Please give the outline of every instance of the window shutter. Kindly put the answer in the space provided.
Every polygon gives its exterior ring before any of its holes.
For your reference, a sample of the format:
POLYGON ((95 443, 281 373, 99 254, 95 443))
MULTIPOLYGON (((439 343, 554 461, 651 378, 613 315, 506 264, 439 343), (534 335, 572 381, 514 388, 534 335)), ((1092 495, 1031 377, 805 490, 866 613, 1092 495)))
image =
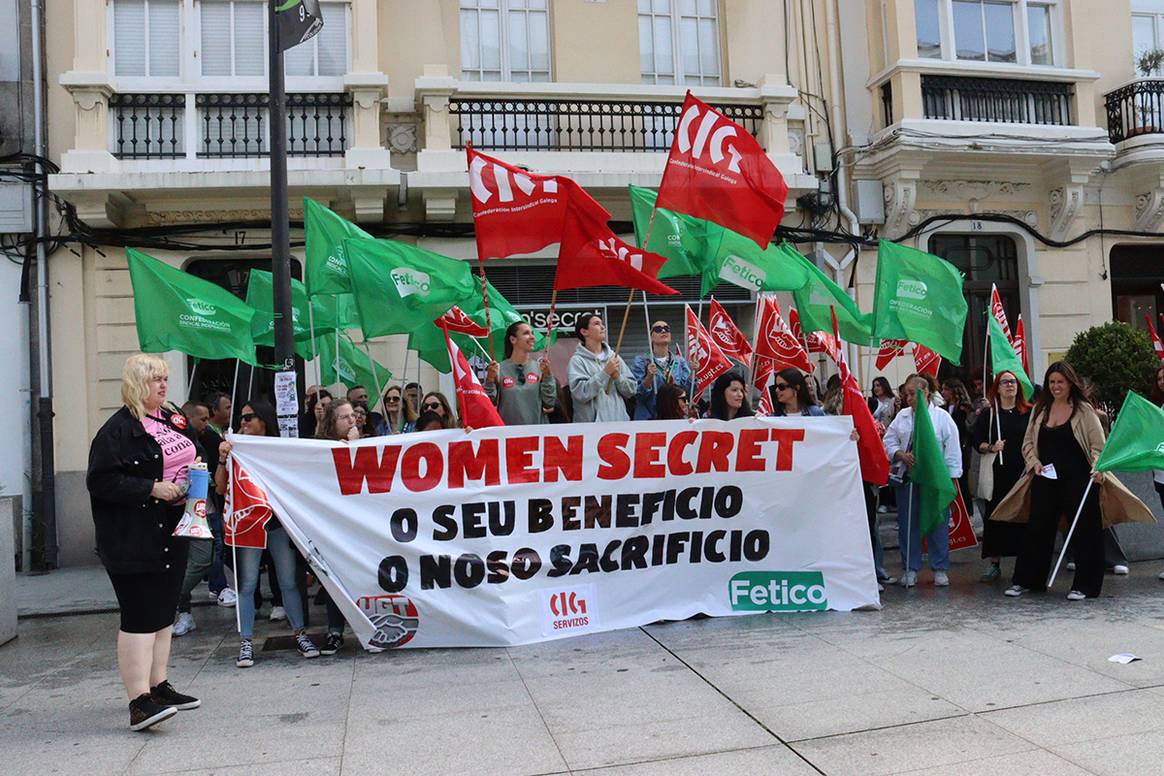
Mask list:
POLYGON ((115 75, 120 76, 146 76, 146 20, 145 0, 117 0, 114 4, 114 43, 115 75))
POLYGON ((318 76, 342 76, 348 71, 348 38, 346 5, 339 3, 324 3, 321 8, 324 18, 324 27, 316 38, 318 47, 318 76))
POLYGON ((223 0, 203 0, 200 8, 201 34, 201 71, 203 76, 232 76, 231 57, 231 16, 230 2, 223 0))
POLYGON ((263 3, 237 0, 234 4, 234 57, 235 67, 234 76, 261 76, 265 74, 266 49, 266 35, 264 22, 266 14, 266 9, 263 3))
POLYGON ((156 77, 178 77, 180 73, 181 34, 180 23, 180 0, 149 0, 149 75, 156 77))

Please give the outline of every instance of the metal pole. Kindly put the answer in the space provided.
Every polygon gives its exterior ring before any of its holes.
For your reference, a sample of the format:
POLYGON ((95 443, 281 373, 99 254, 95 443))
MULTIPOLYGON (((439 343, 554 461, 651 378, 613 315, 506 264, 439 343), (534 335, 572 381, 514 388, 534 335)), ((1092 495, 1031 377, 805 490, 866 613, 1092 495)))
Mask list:
POLYGON ((287 370, 294 368, 294 341, 291 292, 288 197, 287 184, 286 105, 284 89, 284 57, 279 37, 276 1, 268 0, 269 107, 271 211, 271 229, 275 357, 280 369, 287 370))
POLYGON ((1062 549, 1057 562, 1047 582, 1047 589, 1051 588, 1067 550, 1083 508, 1094 482, 1089 476, 1088 482, 1079 506, 1073 520, 1063 544, 1062 549))

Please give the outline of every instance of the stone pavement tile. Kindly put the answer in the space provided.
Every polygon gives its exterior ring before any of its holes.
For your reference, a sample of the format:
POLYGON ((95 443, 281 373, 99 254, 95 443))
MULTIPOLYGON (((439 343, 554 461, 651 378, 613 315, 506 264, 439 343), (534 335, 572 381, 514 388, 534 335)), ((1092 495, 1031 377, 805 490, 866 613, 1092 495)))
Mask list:
POLYGON ((621 666, 643 666, 663 662, 671 657, 652 638, 637 627, 615 631, 581 636, 573 638, 507 648, 504 651, 524 678, 529 679, 588 671, 598 667, 621 666))
POLYGON ((479 709, 472 712, 399 721, 393 711, 371 708, 350 717, 345 741, 342 773, 357 776, 382 773, 394 776, 433 776, 482 774, 488 776, 501 773, 518 776, 566 771, 566 763, 537 712, 531 704, 524 708, 479 709))
POLYGON ((427 688, 415 687, 396 689, 388 682, 356 682, 352 685, 349 706, 351 715, 361 718, 373 712, 377 719, 385 723, 404 723, 410 720, 451 715, 468 715, 475 712, 517 707, 533 707, 534 703, 525 686, 519 679, 499 682, 486 682, 457 685, 451 684, 435 684, 427 688))
POLYGON ((1146 733, 1136 733, 1109 738, 1048 747, 1052 752, 1094 773, 1106 776, 1127 776, 1131 774, 1161 774, 1164 761, 1164 731, 1157 730, 1146 733))
MULTIPOLYGON (((942 776, 981 776, 986 773, 992 776, 1041 776, 1045 774, 1057 776, 1089 776, 1092 772, 1084 769, 1050 752, 1042 750, 1029 751, 943 766, 941 770, 942 776)), ((913 774, 917 776, 932 773, 932 769, 925 768, 920 770, 899 771, 898 774, 913 774)))
POLYGON ((1144 690, 1129 691, 1002 710, 982 714, 983 718, 1024 738, 1039 746, 1048 747, 1073 744, 1084 741, 1113 738, 1121 735, 1164 730, 1164 695, 1144 690))
POLYGON ((703 714, 687 718, 592 729, 583 731, 554 731, 554 738, 572 771, 585 769, 771 745, 775 739, 745 715, 734 708, 711 714, 703 714))
POLYGON ((953 764, 1031 750, 1035 748, 1029 743, 986 721, 969 716, 941 720, 800 742, 790 746, 829 776, 888 774, 907 769, 936 771, 953 764))
POLYGON ((761 702, 737 699, 741 706, 785 741, 808 739, 963 715, 964 710, 919 688, 911 687, 883 691, 854 693, 851 687, 848 694, 839 694, 829 698, 798 703, 781 702, 778 698, 780 692, 778 687, 773 690, 771 699, 761 702))
POLYGON ((178 776, 288 776, 288 774, 300 774, 304 776, 340 776, 342 757, 330 757, 288 761, 276 759, 236 766, 214 767, 210 769, 197 765, 197 761, 182 763, 173 762, 174 770, 166 770, 147 772, 132 767, 127 773, 135 775, 151 773, 178 776))
POLYGON ((49 774, 97 776, 120 776, 126 773, 134 759, 147 743, 141 735, 132 733, 126 728, 115 736, 106 736, 99 739, 84 735, 49 743, 22 741, 19 746, 3 745, 3 773, 7 776, 45 776, 49 774))
POLYGON ((420 689, 438 684, 457 685, 516 680, 520 677, 504 649, 434 649, 412 650, 405 649, 374 654, 361 652, 355 656, 354 682, 383 682, 399 689, 413 688, 420 689))
POLYGON ((710 773, 719 776, 755 776, 759 774, 779 774, 783 776, 808 776, 819 773, 784 745, 764 747, 677 758, 590 770, 573 771, 578 776, 705 776, 710 773))
POLYGON ((816 618, 831 613, 794 615, 777 613, 760 613, 746 615, 684 620, 675 622, 666 622, 644 626, 644 630, 672 648, 727 646, 738 646, 759 643, 778 643, 783 639, 795 639, 801 635, 801 629, 796 621, 798 617, 816 618))

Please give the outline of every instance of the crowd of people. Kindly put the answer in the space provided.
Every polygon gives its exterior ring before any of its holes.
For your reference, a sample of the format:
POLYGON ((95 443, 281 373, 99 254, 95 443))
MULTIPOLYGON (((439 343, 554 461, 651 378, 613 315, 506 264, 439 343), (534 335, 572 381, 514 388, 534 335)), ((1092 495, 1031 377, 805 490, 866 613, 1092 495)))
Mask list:
MULTIPOLYGON (((263 602, 258 579, 265 566, 272 598, 271 620, 288 620, 297 650, 305 658, 336 654, 344 645, 345 618, 321 586, 316 602, 326 606, 326 633, 322 649, 307 634, 309 569, 276 517, 267 524, 267 549, 223 547, 223 514, 231 443, 224 438, 233 416, 231 397, 221 393, 177 408, 167 402, 168 371, 163 359, 140 353, 127 359, 122 378, 123 407, 100 429, 91 446, 88 477, 98 549, 119 601, 118 663, 129 700, 131 729, 142 730, 200 702, 175 690, 165 678, 171 639, 196 629, 190 606, 194 590, 204 578, 216 604, 237 607, 240 642, 236 666, 246 669, 255 663, 254 624, 263 602), (183 512, 188 468, 204 460, 215 486, 205 502, 213 540, 182 540, 171 536, 183 512), (225 566, 232 566, 238 593, 228 586, 225 566)), ((1119 522, 1152 520, 1151 511, 1111 475, 1091 472, 1106 439, 1106 416, 1095 407, 1085 382, 1063 361, 1048 366, 1040 393, 1026 398, 1016 374, 1003 370, 988 384, 912 374, 895 391, 883 376, 873 379, 868 404, 891 464, 890 483, 863 483, 874 566, 880 588, 898 581, 885 569, 877 516, 896 508, 904 588, 917 586, 925 549, 935 587, 949 586, 949 514, 924 536, 919 533, 920 490, 911 483, 915 416, 927 411, 947 470, 967 504, 980 503, 984 528, 981 540, 984 584, 1002 579, 1002 558, 1016 558, 1008 597, 1045 590, 1055 539, 1065 514, 1073 514, 1093 480, 1069 546, 1074 574, 1068 600, 1099 597, 1105 570, 1127 574, 1127 563, 1111 528, 1119 522)), ((533 329, 521 320, 507 329, 503 358, 485 369, 484 388, 506 425, 708 418, 727 421, 754 415, 751 385, 741 367, 717 377, 706 397, 694 396, 691 364, 672 349, 670 325, 660 320, 651 325, 650 352, 636 356, 630 366, 608 344, 603 319, 593 314, 577 318, 578 344, 569 364, 567 385, 559 387, 546 355, 536 355, 533 329)), ((309 387, 299 436, 340 441, 459 427, 454 404, 442 393, 411 384, 389 386, 371 408, 366 386, 352 386, 340 397, 319 386, 309 387)), ((840 381, 822 390, 814 377, 789 367, 776 372, 769 388, 774 415, 814 417, 840 413, 840 381)), ((252 397, 240 409, 236 428, 241 434, 279 436, 278 420, 270 401, 252 397)), ((1152 400, 1164 405, 1164 369, 1155 374, 1152 400)), ((1155 472, 1155 484, 1164 505, 1164 472, 1155 472)))

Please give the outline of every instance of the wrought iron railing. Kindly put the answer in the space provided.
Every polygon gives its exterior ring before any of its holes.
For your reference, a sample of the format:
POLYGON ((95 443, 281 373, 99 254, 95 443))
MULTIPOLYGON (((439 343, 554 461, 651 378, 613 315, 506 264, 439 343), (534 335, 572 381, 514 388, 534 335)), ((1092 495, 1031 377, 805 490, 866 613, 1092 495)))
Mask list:
POLYGON ((1073 83, 1051 82, 1014 79, 943 76, 922 74, 921 85, 924 117, 928 119, 941 119, 976 122, 1017 123, 1052 125, 1072 125, 1070 101, 1074 91, 1073 83))
MULTIPOLYGON (((267 94, 202 93, 198 94, 114 94, 109 101, 112 123, 111 152, 121 159, 168 159, 195 156, 199 158, 244 158, 263 157, 269 155, 269 98, 267 94), (192 126, 186 120, 192 102, 195 113, 192 126)), ((348 93, 296 93, 287 95, 287 136, 289 156, 342 156, 347 149, 352 98, 348 93)))
MULTIPOLYGON (((481 150, 586 151, 667 151, 670 147, 682 103, 639 100, 520 99, 453 97, 449 99, 449 112, 454 118, 452 142, 456 148, 464 148, 468 141, 481 150)), ((757 104, 716 104, 716 108, 758 138, 763 121, 763 107, 757 104)))
POLYGON ((1105 103, 1108 121, 1109 140, 1114 144, 1139 135, 1164 133, 1164 79, 1145 79, 1128 84, 1105 95, 1105 103))

